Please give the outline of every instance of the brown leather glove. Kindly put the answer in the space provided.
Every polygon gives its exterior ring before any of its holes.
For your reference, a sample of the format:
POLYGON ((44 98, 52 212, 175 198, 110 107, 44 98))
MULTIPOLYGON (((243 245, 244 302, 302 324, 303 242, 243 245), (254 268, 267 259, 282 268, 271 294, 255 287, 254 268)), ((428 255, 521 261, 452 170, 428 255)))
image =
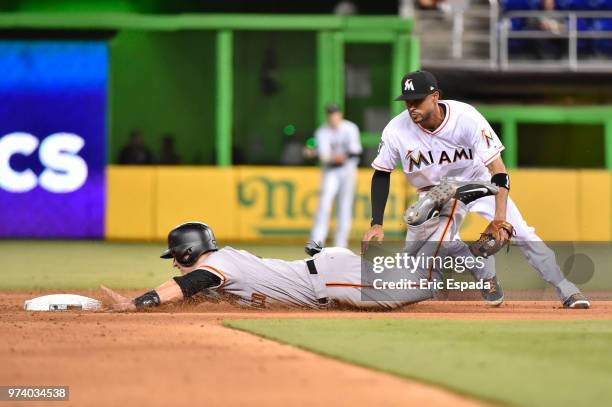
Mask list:
POLYGON ((509 243, 509 239, 503 239, 500 231, 505 230, 510 238, 514 235, 514 228, 509 222, 500 220, 493 220, 487 227, 478 240, 470 245, 469 246, 472 253, 477 256, 487 257, 496 253, 509 243))

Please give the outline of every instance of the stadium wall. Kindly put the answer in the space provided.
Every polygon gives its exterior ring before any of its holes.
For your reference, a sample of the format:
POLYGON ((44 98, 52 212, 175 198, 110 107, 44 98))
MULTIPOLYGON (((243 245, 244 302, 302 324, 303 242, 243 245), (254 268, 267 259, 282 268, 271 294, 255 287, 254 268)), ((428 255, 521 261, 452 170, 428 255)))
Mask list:
MULTIPOLYGON (((226 168, 212 167, 130 167, 108 166, 107 172, 106 238, 113 240, 162 240, 173 226, 189 220, 202 220, 214 228, 219 239, 248 241, 302 239, 307 238, 317 204, 320 181, 320 169, 309 167, 262 167, 238 166, 226 168)), ((511 175, 513 182, 512 196, 529 224, 534 227, 543 239, 565 241, 608 241, 611 237, 611 172, 603 170, 512 170, 511 175)), ((391 193, 385 216, 385 231, 387 238, 401 238, 404 233, 402 214, 407 201, 414 198, 414 190, 406 186, 403 176, 396 174, 392 179, 391 193)), ((371 169, 359 169, 352 236, 357 241, 370 222, 369 194, 371 169)), ((486 222, 476 215, 470 214, 466 219, 462 232, 463 239, 475 239, 484 228, 486 222)))
POLYGON ((175 136, 177 152, 187 164, 213 163, 214 145, 214 113, 215 109, 214 66, 211 62, 215 56, 214 33, 210 31, 183 31, 164 33, 149 31, 122 30, 109 43, 109 119, 108 162, 117 162, 119 151, 128 143, 130 130, 137 128, 142 131, 146 144, 158 155, 164 133, 171 133, 175 136))

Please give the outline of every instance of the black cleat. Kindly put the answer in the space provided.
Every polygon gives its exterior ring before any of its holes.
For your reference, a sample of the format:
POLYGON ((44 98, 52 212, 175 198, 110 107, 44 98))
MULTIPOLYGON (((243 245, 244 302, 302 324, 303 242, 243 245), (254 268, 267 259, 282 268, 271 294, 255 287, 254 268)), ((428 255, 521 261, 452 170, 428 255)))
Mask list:
POLYGON ((315 240, 309 240, 304 247, 305 253, 312 257, 317 254, 321 252, 323 248, 322 243, 314 241, 315 240))
POLYGON ((588 309, 591 305, 588 299, 581 293, 577 293, 572 295, 567 299, 563 303, 564 308, 579 309, 588 309))
POLYGON ((464 185, 458 187, 455 193, 455 198, 460 201, 467 205, 468 204, 480 198, 492 195, 496 195, 498 191, 498 187, 491 183, 483 182, 481 183, 472 183, 464 185))

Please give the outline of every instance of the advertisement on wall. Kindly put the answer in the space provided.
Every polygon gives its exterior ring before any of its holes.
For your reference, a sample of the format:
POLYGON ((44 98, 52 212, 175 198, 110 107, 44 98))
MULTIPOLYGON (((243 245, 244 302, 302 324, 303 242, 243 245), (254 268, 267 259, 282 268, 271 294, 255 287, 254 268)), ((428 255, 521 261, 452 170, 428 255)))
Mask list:
POLYGON ((104 238, 106 101, 108 68, 108 48, 104 41, 0 41, 0 238, 104 238))

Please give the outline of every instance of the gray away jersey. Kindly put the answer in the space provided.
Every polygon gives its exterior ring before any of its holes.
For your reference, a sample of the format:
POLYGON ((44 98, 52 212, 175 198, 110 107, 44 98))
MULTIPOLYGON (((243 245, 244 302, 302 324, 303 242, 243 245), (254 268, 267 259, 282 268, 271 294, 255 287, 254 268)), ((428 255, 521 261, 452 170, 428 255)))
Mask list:
POLYGON ((311 278, 304 260, 289 261, 261 258, 246 251, 226 246, 198 262, 193 268, 206 270, 218 276, 222 282, 216 289, 232 294, 240 298, 240 302, 247 305, 262 306, 275 303, 288 304, 303 307, 319 307, 311 278))

